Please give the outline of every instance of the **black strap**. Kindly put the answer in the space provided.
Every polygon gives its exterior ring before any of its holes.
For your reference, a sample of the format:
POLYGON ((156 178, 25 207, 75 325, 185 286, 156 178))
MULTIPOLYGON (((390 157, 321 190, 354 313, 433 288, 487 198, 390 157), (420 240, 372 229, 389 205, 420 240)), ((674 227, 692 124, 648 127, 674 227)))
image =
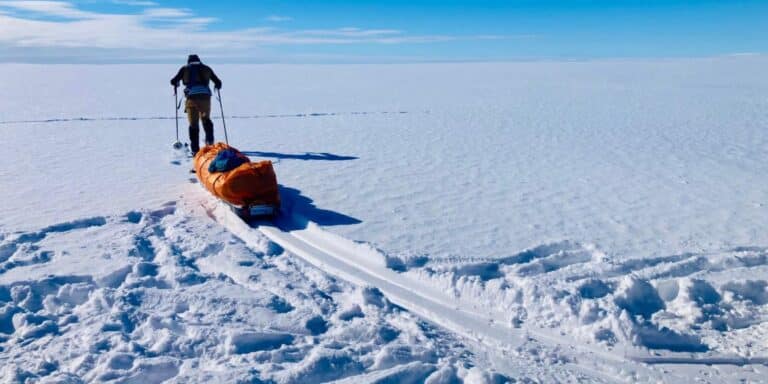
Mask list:
POLYGON ((187 86, 204 85, 202 81, 202 77, 201 70, 202 64, 188 64, 187 68, 188 70, 188 78, 189 82, 188 82, 187 86))

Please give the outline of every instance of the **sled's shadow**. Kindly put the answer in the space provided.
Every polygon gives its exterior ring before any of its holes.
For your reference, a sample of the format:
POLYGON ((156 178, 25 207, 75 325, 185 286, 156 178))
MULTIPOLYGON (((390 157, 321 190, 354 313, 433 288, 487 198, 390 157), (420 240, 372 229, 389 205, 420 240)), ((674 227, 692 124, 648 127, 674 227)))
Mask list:
POLYGON ((334 161, 355 160, 359 158, 355 156, 346 156, 327 153, 308 152, 301 154, 291 154, 271 152, 251 151, 243 151, 242 153, 248 156, 280 159, 301 160, 307 161, 311 160, 334 161))
POLYGON ((312 199, 301 194, 301 190, 280 185, 280 194, 282 206, 282 214, 279 220, 279 226, 284 230, 298 230, 307 228, 309 222, 313 222, 321 226, 330 226, 360 224, 362 220, 333 211, 324 209, 317 208, 314 204, 312 199))

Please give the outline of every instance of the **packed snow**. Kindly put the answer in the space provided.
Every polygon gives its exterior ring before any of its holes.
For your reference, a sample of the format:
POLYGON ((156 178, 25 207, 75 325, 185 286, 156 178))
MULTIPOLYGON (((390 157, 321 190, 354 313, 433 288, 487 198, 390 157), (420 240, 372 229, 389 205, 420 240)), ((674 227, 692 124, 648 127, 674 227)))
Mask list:
MULTIPOLYGON (((285 206, 278 220, 244 222, 197 183, 188 158, 170 148, 176 137, 170 80, 176 65, 3 65, 0 132, 6 151, 0 178, 0 382, 79 383, 241 382, 468 383, 541 382, 761 382, 768 374, 768 79, 764 74, 768 58, 755 56, 696 59, 572 62, 373 65, 211 65, 224 82, 222 96, 230 143, 253 158, 273 160, 285 206)), ((224 138, 216 100, 216 139, 224 138)), ((186 142, 186 120, 180 116, 180 138, 186 142)))

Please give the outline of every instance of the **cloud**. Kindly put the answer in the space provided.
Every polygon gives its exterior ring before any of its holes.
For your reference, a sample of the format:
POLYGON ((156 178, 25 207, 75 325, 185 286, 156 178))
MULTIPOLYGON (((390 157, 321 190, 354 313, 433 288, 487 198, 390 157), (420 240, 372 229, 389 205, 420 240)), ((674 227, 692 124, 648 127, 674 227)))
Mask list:
POLYGON ((170 8, 149 8, 145 9, 143 15, 150 18, 164 18, 168 19, 177 18, 182 18, 189 17, 193 15, 190 11, 186 9, 170 8))
POLYGON ((377 37, 386 36, 399 35, 403 33, 399 30, 385 29, 375 29, 367 30, 351 27, 344 27, 346 28, 315 30, 304 30, 299 32, 303 35, 312 36, 310 35, 325 36, 344 37, 355 38, 377 37))
MULTIPOLYGON (((72 3, 63 1, 0 1, 0 51, 13 52, 14 57, 22 57, 25 51, 38 57, 49 51, 54 59, 68 49, 73 52, 97 51, 116 56, 127 55, 154 57, 166 55, 170 57, 189 51, 214 53, 221 56, 234 55, 245 55, 260 51, 262 47, 284 45, 326 45, 426 43, 478 39, 505 38, 493 36, 412 35, 396 29, 366 29, 351 27, 327 29, 286 30, 269 27, 257 27, 225 31, 209 29, 218 19, 196 16, 191 10, 181 8, 147 7, 137 13, 125 14, 93 13, 81 10, 72 3)), ((127 4, 126 0, 114 0, 127 4)))
POLYGON ((276 15, 271 15, 263 19, 266 21, 279 23, 277 22, 286 22, 291 21, 294 19, 292 17, 276 15))
POLYGON ((2 7, 17 11, 24 11, 46 16, 76 19, 81 18, 85 18, 96 17, 96 14, 88 12, 81 11, 74 7, 71 3, 60 1, 0 1, 0 7, 2 7))
POLYGON ((112 0, 111 2, 114 4, 144 7, 155 6, 159 5, 159 4, 153 1, 133 0, 112 0))

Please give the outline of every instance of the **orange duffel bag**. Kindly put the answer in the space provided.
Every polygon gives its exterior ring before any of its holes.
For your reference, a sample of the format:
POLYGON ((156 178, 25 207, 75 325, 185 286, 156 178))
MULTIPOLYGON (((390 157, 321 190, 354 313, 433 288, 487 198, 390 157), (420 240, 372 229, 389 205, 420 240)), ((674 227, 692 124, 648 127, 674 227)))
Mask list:
POLYGON ((225 143, 217 143, 213 145, 202 147, 194 158, 194 167, 197 177, 207 190, 222 200, 239 208, 246 208, 258 206, 269 206, 275 209, 279 208, 280 202, 277 180, 271 161, 252 162, 243 154, 225 143), (216 158, 219 152, 227 149, 234 151, 237 157, 243 159, 244 163, 231 170, 223 172, 209 172, 209 166, 216 158))

